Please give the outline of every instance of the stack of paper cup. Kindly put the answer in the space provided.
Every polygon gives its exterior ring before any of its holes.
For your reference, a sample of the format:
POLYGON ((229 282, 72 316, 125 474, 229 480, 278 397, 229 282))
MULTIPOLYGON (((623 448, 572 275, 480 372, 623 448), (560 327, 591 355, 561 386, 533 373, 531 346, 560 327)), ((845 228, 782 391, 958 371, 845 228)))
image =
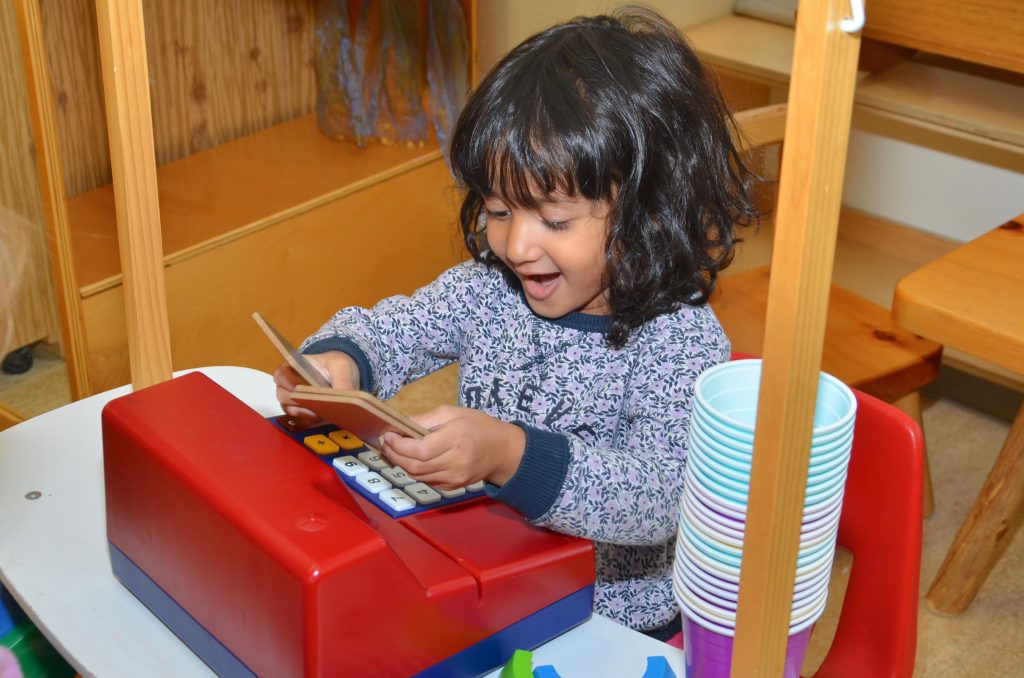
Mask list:
MULTIPOLYGON (((696 382, 685 487, 681 503, 674 575, 674 592, 683 610, 686 665, 688 678, 729 677, 749 492, 755 420, 761 372, 761 360, 738 360, 718 365, 704 372, 696 382)), ((851 390, 834 377, 820 373, 790 621, 785 677, 798 678, 811 629, 825 608, 852 439, 856 400, 851 390)))

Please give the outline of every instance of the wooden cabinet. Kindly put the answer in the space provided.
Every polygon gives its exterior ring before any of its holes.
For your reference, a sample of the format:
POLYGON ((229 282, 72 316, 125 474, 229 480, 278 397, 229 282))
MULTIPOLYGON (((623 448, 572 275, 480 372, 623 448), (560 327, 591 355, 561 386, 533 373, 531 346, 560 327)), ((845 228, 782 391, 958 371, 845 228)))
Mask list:
MULTIPOLYGON (((411 292, 463 257, 456 221, 457 193, 435 141, 419 147, 374 143, 365 148, 328 139, 316 127, 313 65, 315 1, 244 0, 230 5, 192 0, 145 1, 144 10, 173 369, 224 363, 272 370, 278 359, 249 316, 258 309, 295 342, 345 304, 368 304, 390 294, 411 292)), ((50 226, 61 245, 57 267, 66 309, 63 319, 66 342, 78 349, 67 353, 73 395, 80 397, 130 381, 124 303, 96 41, 96 22, 90 2, 43 3, 21 0, 24 41, 36 43, 46 55, 28 68, 38 90, 35 117, 37 137, 48 151, 50 226)), ((475 2, 462 2, 469 27, 475 20, 475 2)))

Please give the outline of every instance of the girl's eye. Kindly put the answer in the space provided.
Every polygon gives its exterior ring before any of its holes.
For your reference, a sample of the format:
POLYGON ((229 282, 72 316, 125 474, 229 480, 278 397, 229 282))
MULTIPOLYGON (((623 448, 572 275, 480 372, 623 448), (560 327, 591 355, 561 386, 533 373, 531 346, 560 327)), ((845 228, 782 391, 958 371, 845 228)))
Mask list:
POLYGON ((567 228, 570 222, 569 220, 561 221, 551 221, 546 219, 542 219, 545 226, 553 230, 563 230, 567 228))
POLYGON ((510 215, 510 210, 491 210, 486 210, 486 214, 489 219, 493 219, 500 220, 507 219, 510 215))

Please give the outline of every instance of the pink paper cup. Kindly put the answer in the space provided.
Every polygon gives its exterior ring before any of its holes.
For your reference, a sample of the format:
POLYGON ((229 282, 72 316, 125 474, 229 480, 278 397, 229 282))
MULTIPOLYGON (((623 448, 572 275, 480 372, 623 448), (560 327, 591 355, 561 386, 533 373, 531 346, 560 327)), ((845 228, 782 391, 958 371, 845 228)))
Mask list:
MULTIPOLYGON (((685 674, 688 678, 730 678, 733 637, 704 628, 684 614, 683 622, 685 674)), ((813 627, 809 627, 803 631, 790 635, 787 642, 786 657, 783 678, 798 678, 813 627)))

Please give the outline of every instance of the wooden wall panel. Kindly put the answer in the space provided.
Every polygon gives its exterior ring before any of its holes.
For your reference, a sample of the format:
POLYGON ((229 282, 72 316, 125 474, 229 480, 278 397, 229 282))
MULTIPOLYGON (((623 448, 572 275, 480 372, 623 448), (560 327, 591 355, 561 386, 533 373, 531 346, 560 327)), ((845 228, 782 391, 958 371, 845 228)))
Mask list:
POLYGON ((93 0, 39 0, 58 127, 60 154, 63 162, 65 187, 69 196, 111 182, 108 145, 99 58, 95 10, 93 0))
POLYGON ((0 259, 0 285, 18 285, 17 290, 4 290, 14 295, 14 306, 8 315, 6 308, 0 308, 0 353, 44 339, 55 340, 59 329, 44 226, 44 214, 35 163, 32 130, 17 26, 12 2, 0 3, 0 208, 0 217, 5 223, 1 232, 12 240, 1 245, 13 248, 15 236, 27 250, 19 262, 0 259))
MULTIPOLYGON (((315 82, 313 71, 313 0, 177 0, 173 2, 145 0, 144 5, 157 161, 160 165, 314 110, 315 82)), ((54 94, 58 105, 59 131, 68 195, 72 196, 111 181, 94 8, 90 0, 46 0, 41 4, 54 94)))
POLYGON ((148 0, 145 4, 147 44, 152 84, 152 101, 158 165, 313 111, 316 95, 313 67, 314 31, 313 3, 307 0, 241 0, 213 2, 198 0, 167 2, 148 0))
MULTIPOLYGON (((176 263, 165 268, 174 370, 206 365, 231 364, 272 371, 281 359, 249 316, 258 309, 288 338, 296 343, 314 331, 339 308, 346 305, 371 305, 387 295, 412 292, 466 255, 456 226, 457 196, 443 160, 438 159, 416 169, 176 263), (393 200, 394 195, 414 196, 406 200, 393 200)), ((115 286, 83 300, 89 351, 91 392, 99 392, 130 381, 122 286, 115 286)))

